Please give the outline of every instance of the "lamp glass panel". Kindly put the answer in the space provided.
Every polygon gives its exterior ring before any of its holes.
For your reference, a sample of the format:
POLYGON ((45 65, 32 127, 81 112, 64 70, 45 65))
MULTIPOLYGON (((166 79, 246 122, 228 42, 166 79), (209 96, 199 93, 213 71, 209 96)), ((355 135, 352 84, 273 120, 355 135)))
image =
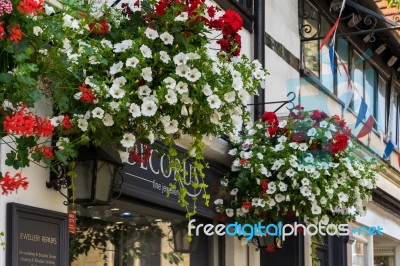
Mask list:
POLYGON ((95 198, 93 198, 97 201, 108 202, 112 187, 115 173, 115 168, 116 167, 111 164, 104 161, 98 160, 97 163, 97 176, 96 183, 95 198))
POLYGON ((174 240, 175 250, 183 253, 184 252, 189 252, 190 250, 190 243, 187 238, 187 233, 188 235, 187 228, 180 225, 177 225, 173 227, 174 240))
POLYGON ((92 184, 92 180, 93 176, 92 173, 93 165, 93 161, 78 161, 74 170, 77 174, 77 176, 73 181, 75 184, 75 189, 74 193, 78 201, 81 200, 87 200, 91 199, 92 184))

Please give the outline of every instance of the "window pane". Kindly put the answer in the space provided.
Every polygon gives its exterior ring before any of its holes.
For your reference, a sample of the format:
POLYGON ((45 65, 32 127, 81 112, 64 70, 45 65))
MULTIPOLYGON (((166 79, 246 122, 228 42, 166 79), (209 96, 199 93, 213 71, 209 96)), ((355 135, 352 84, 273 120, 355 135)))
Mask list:
POLYGON ((377 106, 377 111, 376 118, 378 125, 378 130, 383 130, 385 133, 386 127, 386 112, 387 108, 386 104, 387 90, 387 83, 385 79, 383 79, 380 75, 378 85, 377 106))
POLYGON ((305 67, 313 74, 317 76, 319 76, 319 71, 318 60, 319 52, 318 41, 309 41, 303 43, 303 47, 305 67))
POLYGON ((397 143, 397 128, 398 110, 398 103, 396 100, 392 100, 390 108, 391 112, 393 112, 393 116, 390 122, 390 129, 391 135, 390 137, 393 142, 393 143, 397 143))
MULTIPOLYGON (((331 92, 333 93, 333 89, 334 85, 333 82, 334 78, 332 70, 331 62, 329 54, 329 46, 328 46, 330 42, 329 42, 323 47, 322 47, 320 55, 320 62, 321 68, 320 79, 323 86, 331 92)), ((322 32, 324 33, 329 31, 331 27, 327 21, 323 18, 322 19, 322 32)), ((333 68, 335 68, 334 65, 333 68)))
POLYGON ((365 101, 368 106, 368 110, 367 117, 371 114, 375 114, 375 98, 374 93, 375 95, 375 89, 377 86, 377 77, 375 68, 372 67, 369 63, 365 63, 364 74, 364 97, 365 101))
POLYGON ((353 266, 366 266, 368 265, 367 248, 367 244, 362 242, 358 240, 357 240, 353 243, 352 248, 352 260, 353 266))
POLYGON ((338 72, 336 76, 337 80, 337 95, 339 99, 345 103, 349 101, 352 96, 352 92, 353 92, 349 86, 349 80, 348 73, 345 72, 349 70, 348 61, 348 41, 344 39, 339 39, 337 42, 337 52, 340 59, 337 63, 338 64, 337 68, 338 72))
POLYGON ((358 112, 361 102, 361 97, 364 97, 363 88, 363 61, 361 57, 358 53, 354 51, 353 53, 351 65, 352 68, 351 73, 352 78, 354 86, 355 86, 354 98, 353 107, 352 105, 354 111, 358 112))
POLYGON ((395 120, 396 122, 396 128, 397 126, 396 135, 396 144, 399 148, 400 140, 400 122, 398 121, 400 117, 400 108, 399 110, 400 104, 400 95, 398 95, 397 100, 397 104, 396 108, 397 112, 396 111, 397 115, 395 120))

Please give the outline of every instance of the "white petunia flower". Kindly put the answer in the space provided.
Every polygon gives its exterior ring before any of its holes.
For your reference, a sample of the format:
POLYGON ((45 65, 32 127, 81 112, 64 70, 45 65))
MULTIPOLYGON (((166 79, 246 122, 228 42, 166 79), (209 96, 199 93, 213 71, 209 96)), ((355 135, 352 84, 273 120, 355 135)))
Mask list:
POLYGON ((275 182, 270 182, 268 185, 268 189, 266 191, 267 194, 274 194, 276 191, 276 186, 275 182))
POLYGON ((235 91, 232 91, 224 94, 224 98, 227 103, 231 103, 235 101, 236 94, 235 91))
POLYGON ((233 217, 234 215, 234 210, 230 208, 229 208, 225 210, 227 216, 229 217, 233 217))
POLYGON ((319 206, 315 203, 313 203, 311 207, 311 210, 312 214, 316 215, 321 214, 321 207, 319 206))
POLYGON ((67 14, 63 16, 63 27, 65 28, 69 28, 79 30, 79 21, 71 16, 67 14))
POLYGON ((108 127, 112 126, 114 125, 114 121, 112 116, 111 115, 107 113, 108 114, 105 114, 102 120, 104 125, 108 127))
POLYGON ((153 101, 146 101, 141 105, 142 115, 144 116, 151 117, 149 116, 154 116, 158 108, 155 102, 153 101))
POLYGON ((201 76, 201 72, 196 68, 192 69, 188 72, 188 73, 186 77, 189 81, 194 82, 195 82, 200 79, 201 76))
POLYGON ((212 95, 207 97, 207 100, 209 104, 210 108, 215 109, 219 109, 221 106, 222 102, 217 95, 212 95))
POLYGON ((326 131, 325 134, 324 134, 327 139, 332 139, 333 137, 331 131, 326 131))
POLYGON ((165 63, 166 65, 171 59, 167 52, 163 51, 161 51, 159 52, 161 61, 165 63))
POLYGON ((190 70, 190 68, 186 65, 180 65, 176 67, 176 74, 181 77, 186 77, 190 70))
POLYGON ((223 203, 223 199, 216 199, 214 202, 215 205, 222 205, 223 203))
POLYGON ((165 98, 170 105, 172 105, 176 103, 177 103, 177 96, 175 92, 171 89, 168 89, 167 94, 166 93, 165 98))
POLYGON ((55 128, 56 127, 61 123, 64 118, 64 116, 62 115, 58 116, 57 116, 50 119, 51 126, 52 124, 55 128))
POLYGON ((221 116, 219 112, 215 110, 211 116, 210 118, 210 122, 214 124, 218 125, 220 124, 221 116))
POLYGON ((120 154, 120 158, 123 164, 124 163, 130 162, 129 161, 130 154, 128 152, 124 151, 118 150, 119 156, 120 154))
POLYGON ((104 116, 104 110, 102 108, 98 107, 96 107, 96 108, 92 110, 92 116, 93 118, 97 118, 102 119, 104 116))
POLYGON ((311 196, 312 193, 309 187, 307 186, 304 186, 300 187, 300 193, 305 197, 311 196))
POLYGON ((114 75, 122 70, 123 64, 120 60, 118 63, 114 63, 111 67, 109 72, 110 72, 111 75, 114 75))
POLYGON ((147 68, 143 68, 141 72, 141 77, 142 75, 143 79, 149 82, 151 82, 153 80, 151 67, 145 67, 147 68))
POLYGON ((140 106, 134 103, 133 103, 130 105, 129 112, 133 115, 131 116, 135 118, 141 116, 141 113, 140 106))
POLYGON ((289 168, 285 173, 287 176, 292 177, 296 174, 296 170, 295 172, 292 168, 289 168))
POLYGON ((187 93, 188 91, 188 84, 184 82, 180 81, 179 81, 175 87, 175 90, 180 94, 187 93))
POLYGON ((287 189, 287 184, 283 183, 284 182, 279 182, 278 185, 278 187, 281 192, 285 192, 287 189))
POLYGON ((253 75, 255 79, 260 80, 264 80, 266 77, 265 72, 261 69, 256 69, 253 71, 253 75))
POLYGON ((325 121, 321 121, 319 124, 319 127, 324 128, 326 128, 328 125, 329 124, 325 121))
POLYGON ((189 53, 187 54, 186 54, 188 58, 188 59, 192 60, 196 60, 201 58, 199 54, 195 53, 189 53))
POLYGON ((140 86, 137 91, 137 93, 140 97, 138 98, 148 96, 151 94, 151 89, 146 85, 142 85, 144 86, 140 86))
POLYGON ((279 203, 285 200, 286 197, 284 195, 280 194, 276 194, 275 196, 275 200, 278 204, 279 203))
POLYGON ((231 190, 230 195, 234 196, 237 195, 238 191, 238 188, 235 188, 231 190))
POLYGON ((238 96, 240 100, 241 98, 242 104, 246 104, 249 100, 250 99, 250 95, 246 90, 242 89, 240 91, 239 89, 238 96))
POLYGON ((115 86, 113 85, 110 89, 110 91, 109 92, 112 97, 116 99, 120 99, 124 97, 126 92, 124 91, 126 90, 121 89, 117 86, 115 86))
POLYGON ((103 47, 108 47, 112 49, 113 49, 113 45, 112 45, 111 41, 104 39, 100 42, 103 47))
POLYGON ((78 121, 78 127, 83 131, 87 131, 88 125, 88 124, 87 120, 83 118, 79 118, 78 121))
POLYGON ((121 86, 125 85, 125 84, 127 81, 125 77, 121 76, 121 77, 116 78, 113 80, 113 84, 115 84, 119 86, 121 86))
POLYGON ((127 59, 125 64, 126 64, 127 67, 136 67, 139 62, 139 60, 134 56, 132 57, 127 59))
POLYGON ((160 35, 160 39, 164 42, 164 44, 168 45, 172 45, 174 40, 174 37, 170 34, 167 32, 165 32, 160 35))
POLYGON ((301 143, 298 145, 298 149, 301 151, 306 151, 308 149, 308 145, 305 143, 301 143))
POLYGON ((34 26, 33 29, 33 34, 36 36, 38 36, 43 33, 43 29, 42 28, 38 26, 34 26))
POLYGON ((347 202, 349 198, 348 195, 342 192, 339 192, 338 194, 339 202, 347 202))
POLYGON ((178 66, 182 65, 186 65, 188 59, 185 53, 181 52, 179 53, 173 57, 173 59, 174 63, 178 66))
POLYGON ((271 170, 276 171, 274 170, 279 170, 280 167, 284 165, 284 163, 285 163, 283 159, 279 159, 275 160, 271 168, 271 170))
POLYGON ((237 91, 244 89, 243 88, 243 82, 242 78, 234 78, 232 82, 232 86, 236 92, 237 91))
POLYGON ((69 143, 69 138, 64 137, 60 137, 56 143, 56 147, 58 147, 58 149, 62 150, 64 149, 64 145, 69 143))
POLYGON ((118 110, 119 108, 119 102, 118 102, 113 101, 109 103, 110 108, 113 110, 118 110))
POLYGON ((156 40, 154 39, 158 38, 159 35, 157 31, 153 29, 149 28, 147 28, 145 32, 146 37, 152 40, 156 40))
POLYGON ((152 57, 152 53, 151 49, 147 46, 143 44, 142 44, 140 48, 140 50, 142 54, 145 58, 150 58, 152 57))
POLYGON ((163 80, 163 81, 166 85, 167 88, 171 89, 175 89, 176 84, 176 80, 170 77, 168 77, 163 80))
POLYGON ((133 147, 136 141, 136 140, 135 136, 131 133, 125 133, 123 136, 122 140, 120 142, 122 146, 126 148, 130 148, 133 147))
POLYGON ((176 16, 174 20, 176 21, 180 21, 183 22, 187 21, 188 17, 188 12, 181 12, 177 17, 176 16))
POLYGON ((307 133, 307 136, 312 137, 316 135, 317 131, 314 127, 312 128, 310 128, 307 133))
POLYGON ((211 96, 213 94, 211 88, 209 84, 205 84, 204 86, 203 84, 202 92, 203 92, 205 96, 211 96))
POLYGON ((132 40, 125 40, 120 43, 118 43, 114 45, 114 50, 112 50, 116 53, 120 53, 126 51, 126 50, 131 48, 133 44, 132 40))
POLYGON ((178 121, 174 119, 172 120, 170 120, 164 123, 163 122, 165 133, 170 134, 176 133, 178 130, 178 121))

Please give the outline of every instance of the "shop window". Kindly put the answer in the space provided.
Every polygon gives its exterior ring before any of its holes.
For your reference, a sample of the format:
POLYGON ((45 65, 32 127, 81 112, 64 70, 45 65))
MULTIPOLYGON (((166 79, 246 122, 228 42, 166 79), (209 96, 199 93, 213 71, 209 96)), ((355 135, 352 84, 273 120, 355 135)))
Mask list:
POLYGON ((212 244, 212 238, 203 235, 199 236, 193 236, 192 242, 182 243, 187 241, 186 236, 187 232, 183 231, 184 237, 174 239, 175 224, 185 224, 187 229, 187 222, 184 216, 173 214, 159 214, 159 210, 155 209, 151 211, 152 215, 141 213, 130 209, 103 207, 98 206, 87 209, 77 207, 77 227, 76 234, 70 236, 70 260, 71 266, 91 265, 100 266, 106 265, 125 266, 165 266, 169 265, 200 266, 209 266, 208 258, 210 257, 209 248, 212 244))
POLYGON ((380 131, 386 132, 387 126, 387 117, 388 112, 387 108, 388 96, 388 82, 381 76, 379 76, 378 83, 378 91, 376 99, 376 116, 377 124, 374 126, 380 131))
POLYGON ((354 242, 352 245, 352 265, 355 266, 367 266, 368 264, 367 247, 367 243, 357 239, 354 242))
POLYGON ((374 266, 395 266, 395 257, 393 256, 375 256, 374 259, 374 266))

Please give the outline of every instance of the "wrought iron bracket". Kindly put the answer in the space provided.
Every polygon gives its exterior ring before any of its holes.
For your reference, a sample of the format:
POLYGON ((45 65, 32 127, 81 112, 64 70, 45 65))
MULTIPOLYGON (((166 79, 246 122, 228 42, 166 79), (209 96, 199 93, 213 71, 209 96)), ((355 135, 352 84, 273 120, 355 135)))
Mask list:
POLYGON ((288 100, 282 101, 261 102, 255 103, 247 104, 247 106, 257 106, 262 105, 277 104, 281 104, 273 111, 276 112, 280 110, 280 109, 286 105, 289 105, 290 107, 287 106, 286 108, 290 111, 292 111, 295 107, 295 105, 294 100, 296 99, 296 95, 294 92, 290 92, 287 94, 288 100))
MULTIPOLYGON (((344 8, 350 7, 359 13, 354 13, 341 17, 341 20, 349 20, 349 24, 352 23, 353 31, 345 32, 336 34, 337 38, 359 35, 375 34, 381 32, 387 32, 395 30, 400 30, 400 26, 397 21, 391 20, 382 15, 359 4, 352 0, 347 0, 345 3, 346 7, 344 8), (386 26, 379 27, 378 21, 385 23, 386 26), (364 28, 357 25, 358 23, 363 24, 364 28)), ((299 11, 299 18, 302 22, 300 25, 300 31, 301 41, 307 41, 320 40, 325 38, 325 36, 320 36, 321 30, 321 19, 316 17, 316 12, 312 10, 313 7, 307 3, 301 3, 299 11), (311 26, 306 20, 314 21, 316 27, 312 33, 311 26)), ((330 6, 330 11, 339 13, 342 1, 343 0, 333 0, 330 6)), ((376 38, 371 38, 372 43, 376 38)))

